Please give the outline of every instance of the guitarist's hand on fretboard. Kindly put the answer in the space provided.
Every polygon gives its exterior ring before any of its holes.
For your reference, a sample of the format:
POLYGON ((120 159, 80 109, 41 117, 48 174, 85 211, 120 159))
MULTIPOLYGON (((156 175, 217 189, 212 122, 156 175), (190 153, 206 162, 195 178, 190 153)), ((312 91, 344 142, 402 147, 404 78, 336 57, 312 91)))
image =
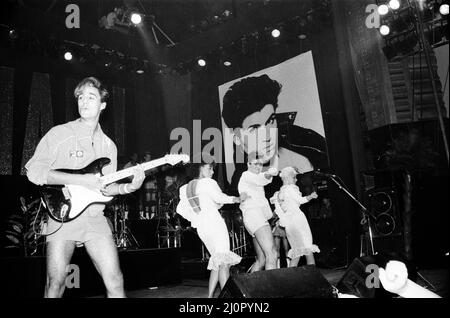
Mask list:
POLYGON ((145 178, 145 172, 140 165, 137 165, 133 171, 133 178, 131 184, 128 188, 133 192, 139 189, 142 185, 145 178))

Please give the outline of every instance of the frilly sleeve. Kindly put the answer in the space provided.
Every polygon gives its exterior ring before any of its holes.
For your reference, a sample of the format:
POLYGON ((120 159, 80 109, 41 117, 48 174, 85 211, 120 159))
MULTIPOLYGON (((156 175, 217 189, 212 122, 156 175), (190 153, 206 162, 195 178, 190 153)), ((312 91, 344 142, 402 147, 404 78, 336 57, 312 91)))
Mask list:
POLYGON ((185 185, 180 188, 179 194, 180 200, 177 206, 176 211, 177 213, 190 222, 192 227, 196 227, 196 225, 198 218, 198 214, 194 212, 187 198, 186 193, 186 185, 185 185))
POLYGON ((302 196, 302 195, 298 187, 299 186, 293 185, 295 186, 290 186, 286 188, 287 194, 288 196, 289 194, 290 198, 296 202, 296 204, 301 205, 308 202, 308 201, 307 197, 302 196))

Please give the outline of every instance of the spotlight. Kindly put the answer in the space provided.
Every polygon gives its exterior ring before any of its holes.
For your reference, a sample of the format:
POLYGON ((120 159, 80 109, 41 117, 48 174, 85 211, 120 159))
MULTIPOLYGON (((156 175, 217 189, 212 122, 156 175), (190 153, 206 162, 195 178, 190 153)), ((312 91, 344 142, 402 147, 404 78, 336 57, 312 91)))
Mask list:
POLYGON ((226 60, 223 62, 223 65, 229 67, 227 66, 231 66, 232 63, 230 61, 226 60))
POLYGON ((206 61, 204 59, 200 58, 197 62, 199 66, 204 67, 206 65, 206 61))
POLYGON ((18 34, 16 30, 15 29, 11 29, 9 32, 9 38, 12 40, 16 40, 18 38, 18 34))
POLYGON ((399 9, 400 5, 400 1, 398 0, 390 0, 389 3, 389 7, 394 10, 395 10, 399 9))
POLYGON ((443 15, 448 15, 449 13, 449 5, 447 4, 442 4, 439 9, 440 14, 443 15))
POLYGON ((390 28, 386 25, 382 25, 380 28, 380 33, 384 36, 388 35, 390 32, 390 28))
POLYGON ((142 18, 140 14, 136 13, 132 13, 131 18, 130 18, 132 23, 136 25, 140 24, 142 22, 142 18))
POLYGON ((389 11, 389 7, 387 5, 383 4, 384 5, 380 5, 378 8, 378 13, 381 15, 386 15, 389 11))
POLYGON ((71 52, 69 51, 68 51, 64 53, 64 59, 68 61, 72 60, 73 56, 71 52))
POLYGON ((141 74, 145 73, 144 72, 144 70, 140 69, 139 68, 136 72, 136 73, 141 74))
POLYGON ((277 38, 279 37, 281 33, 280 32, 278 29, 273 29, 271 33, 272 37, 277 38))

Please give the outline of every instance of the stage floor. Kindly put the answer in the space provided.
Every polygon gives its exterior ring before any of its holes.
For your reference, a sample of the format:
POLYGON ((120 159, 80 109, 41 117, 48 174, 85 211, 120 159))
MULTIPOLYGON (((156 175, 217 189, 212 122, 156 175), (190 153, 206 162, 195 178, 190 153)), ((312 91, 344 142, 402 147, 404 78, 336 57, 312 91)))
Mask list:
MULTIPOLYGON (((180 284, 161 286, 150 286, 145 289, 131 291, 127 291, 127 296, 130 298, 203 298, 207 297, 208 291, 208 277, 202 278, 184 278, 180 284)), ((435 287, 435 292, 442 297, 448 298, 449 278, 449 269, 429 269, 419 271, 420 274, 430 283, 435 287)), ((331 285, 335 286, 345 273, 345 269, 325 269, 319 268, 321 272, 331 285)), ((417 283, 423 287, 427 287, 427 284, 422 279, 418 279, 417 283)), ((214 296, 217 297, 220 292, 218 287, 214 296)), ((105 296, 97 296, 94 298, 101 298, 105 296)))

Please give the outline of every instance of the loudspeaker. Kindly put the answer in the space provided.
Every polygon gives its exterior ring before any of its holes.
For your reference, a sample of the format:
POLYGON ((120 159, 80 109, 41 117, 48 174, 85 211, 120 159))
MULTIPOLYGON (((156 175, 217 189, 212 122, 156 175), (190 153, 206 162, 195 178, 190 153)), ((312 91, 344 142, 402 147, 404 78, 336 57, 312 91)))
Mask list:
POLYGON ((366 188, 365 195, 365 204, 369 211, 376 219, 371 219, 371 224, 374 247, 374 252, 399 253, 411 255, 410 243, 411 239, 410 232, 410 209, 406 207, 411 205, 406 200, 410 194, 408 192, 408 176, 405 170, 385 169, 376 169, 378 170, 367 171, 363 173, 366 188), (408 236, 404 235, 408 232, 408 236))
POLYGON ((330 284, 315 266, 311 265, 307 265, 302 267, 267 270, 248 274, 239 274, 231 276, 228 280, 218 298, 334 298, 333 288, 330 284))
POLYGON ((385 268, 387 263, 392 260, 397 260, 406 264, 408 271, 408 278, 414 281, 417 277, 417 272, 415 268, 403 258, 393 253, 380 253, 380 254, 356 258, 354 260, 348 268, 336 286, 338 293, 354 295, 361 298, 391 298, 397 296, 385 290, 378 278, 378 268, 380 267, 385 268))
POLYGON ((376 221, 372 223, 373 236, 374 238, 399 235, 402 235, 403 231, 403 224, 402 215, 400 212, 399 205, 398 194, 394 187, 384 187, 382 188, 377 188, 367 191, 366 194, 368 198, 368 208, 372 215, 376 217, 376 221))

